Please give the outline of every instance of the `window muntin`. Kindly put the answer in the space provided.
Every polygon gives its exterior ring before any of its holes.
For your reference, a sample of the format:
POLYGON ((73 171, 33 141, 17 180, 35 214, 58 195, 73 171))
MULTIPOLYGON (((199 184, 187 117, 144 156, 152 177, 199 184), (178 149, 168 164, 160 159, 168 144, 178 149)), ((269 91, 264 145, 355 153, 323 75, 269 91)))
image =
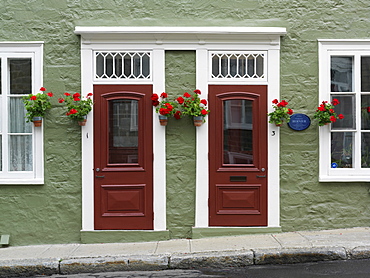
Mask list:
POLYGON ((43 184, 43 143, 42 128, 33 128, 32 123, 26 123, 25 115, 26 113, 22 99, 23 95, 38 91, 34 88, 40 88, 42 83, 41 69, 42 55, 42 43, 34 42, 28 43, 4 43, 0 44, 0 78, 1 82, 0 99, 0 184, 43 184))
POLYGON ((267 52, 210 52, 210 79, 215 80, 240 81, 241 79, 245 79, 259 81, 266 79, 266 73, 267 65, 266 67, 267 57, 266 59, 267 52))
POLYGON ((123 52, 95 51, 95 80, 151 80, 151 52, 148 51, 140 52, 131 51, 123 52))

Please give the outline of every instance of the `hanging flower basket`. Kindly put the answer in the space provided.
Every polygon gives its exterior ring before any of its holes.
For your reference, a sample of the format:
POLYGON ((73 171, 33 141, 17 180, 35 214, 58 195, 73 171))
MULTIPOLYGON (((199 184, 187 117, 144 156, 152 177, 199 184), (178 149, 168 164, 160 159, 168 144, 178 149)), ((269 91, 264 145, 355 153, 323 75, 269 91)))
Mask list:
POLYGON ((42 124, 43 117, 33 117, 33 120, 32 121, 35 127, 39 127, 43 125, 42 124))
POLYGON ((85 117, 81 120, 78 120, 79 127, 80 126, 85 126, 87 121, 87 116, 83 116, 85 117))
POLYGON ((198 127, 202 125, 204 121, 204 117, 202 116, 194 116, 193 118, 194 126, 198 127))
POLYGON ((167 116, 159 115, 158 114, 159 118, 159 121, 161 126, 167 126, 168 121, 168 117, 167 116))

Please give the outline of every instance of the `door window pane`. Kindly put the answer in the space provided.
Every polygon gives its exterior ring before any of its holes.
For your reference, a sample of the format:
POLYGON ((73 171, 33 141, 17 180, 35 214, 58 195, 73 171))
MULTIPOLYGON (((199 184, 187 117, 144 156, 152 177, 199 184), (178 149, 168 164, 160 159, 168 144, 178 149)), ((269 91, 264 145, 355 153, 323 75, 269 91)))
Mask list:
POLYGON ((138 100, 119 99, 121 100, 115 100, 109 101, 109 164, 138 163, 138 100))
POLYGON ((9 171, 33 171, 32 140, 32 135, 9 135, 9 171))
POLYGON ((332 132, 331 135, 331 158, 332 168, 352 168, 354 159, 353 148, 353 139, 354 137, 353 132, 332 132))
POLYGON ((362 133, 361 142, 361 167, 364 168, 370 168, 370 133, 366 132, 368 133, 362 133))
POLYGON ((332 95, 332 100, 337 98, 340 103, 339 104, 335 106, 335 111, 337 115, 342 114, 344 115, 344 119, 338 120, 332 124, 332 129, 355 129, 356 127, 355 105, 355 96, 353 95, 332 95))
POLYGON ((363 56, 362 58, 361 56, 361 91, 364 92, 370 92, 370 57, 363 56))
POLYGON ((352 71, 353 63, 353 57, 332 56, 331 59, 331 92, 352 92, 353 90, 352 83, 353 85, 352 79, 352 75, 353 69, 352 71))
POLYGON ((32 91, 32 80, 31 75, 32 77, 31 66, 31 59, 29 58, 15 59, 9 59, 10 77, 10 94, 30 94, 32 91))
POLYGON ((239 99, 231 100, 224 101, 224 139, 223 144, 224 164, 253 164, 253 129, 252 106, 252 101, 239 99))

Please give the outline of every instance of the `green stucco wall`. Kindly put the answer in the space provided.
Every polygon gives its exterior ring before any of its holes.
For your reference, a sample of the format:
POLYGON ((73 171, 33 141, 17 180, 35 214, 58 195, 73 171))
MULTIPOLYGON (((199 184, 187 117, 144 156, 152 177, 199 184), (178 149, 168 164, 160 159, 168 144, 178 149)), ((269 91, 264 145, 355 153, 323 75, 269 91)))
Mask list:
MULTIPOLYGON (((167 199, 167 228, 169 229, 171 238, 191 238, 191 229, 195 223, 195 131, 195 127, 192 121, 189 117, 185 117, 179 120, 170 119, 166 130, 167 183, 166 187, 167 199)), ((166 90, 170 95, 175 96, 181 95, 185 92, 192 93, 195 88, 195 51, 166 51, 165 59, 166 67, 166 90)))
MULTIPOLYGON (((352 0, 297 0, 160 0, 150 1, 128 0, 1 0, 0 11, 0 42, 11 41, 44 41, 44 86, 55 93, 80 90, 80 53, 79 37, 72 33, 76 25, 95 26, 99 25, 152 26, 158 25, 169 26, 265 26, 286 27, 288 32, 281 40, 281 96, 288 101, 294 110, 312 116, 318 101, 318 58, 317 39, 369 39, 370 19, 368 1, 352 0)), ((0 185, 0 234, 11 234, 10 243, 14 245, 79 242, 81 225, 81 140, 80 127, 63 115, 65 113, 54 98, 55 107, 51 110, 44 127, 45 149, 45 184, 36 186, 0 185)), ((281 128, 281 224, 283 231, 369 226, 370 220, 370 202, 369 187, 368 183, 318 183, 318 126, 314 122, 309 129, 301 132, 294 132, 285 126, 281 128)), ((172 119, 166 128, 167 174, 167 224, 172 238, 191 237, 191 227, 194 223, 195 153, 195 129, 188 119, 181 119, 181 125, 172 119)), ((166 89, 168 93, 178 94, 195 88, 195 52, 174 52, 166 52, 166 89)))

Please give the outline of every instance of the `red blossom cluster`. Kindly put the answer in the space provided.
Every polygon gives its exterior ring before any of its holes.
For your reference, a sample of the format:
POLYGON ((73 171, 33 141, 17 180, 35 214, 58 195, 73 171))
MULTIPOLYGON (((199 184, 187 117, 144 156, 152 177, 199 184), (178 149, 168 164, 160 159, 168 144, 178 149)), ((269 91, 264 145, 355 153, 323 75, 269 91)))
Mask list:
POLYGON ((337 121, 337 119, 342 119, 344 118, 343 114, 341 114, 337 115, 334 110, 334 106, 338 105, 340 103, 339 100, 334 98, 330 104, 328 101, 322 101, 322 102, 317 109, 315 114, 314 117, 315 118, 319 120, 319 125, 321 126, 325 125, 329 123, 333 123, 337 121))
MULTIPOLYGON (((271 102, 274 104, 278 107, 286 107, 289 103, 287 101, 283 100, 280 102, 276 99, 275 99, 271 102)), ((287 114, 291 115, 295 112, 292 109, 288 108, 287 114)))

